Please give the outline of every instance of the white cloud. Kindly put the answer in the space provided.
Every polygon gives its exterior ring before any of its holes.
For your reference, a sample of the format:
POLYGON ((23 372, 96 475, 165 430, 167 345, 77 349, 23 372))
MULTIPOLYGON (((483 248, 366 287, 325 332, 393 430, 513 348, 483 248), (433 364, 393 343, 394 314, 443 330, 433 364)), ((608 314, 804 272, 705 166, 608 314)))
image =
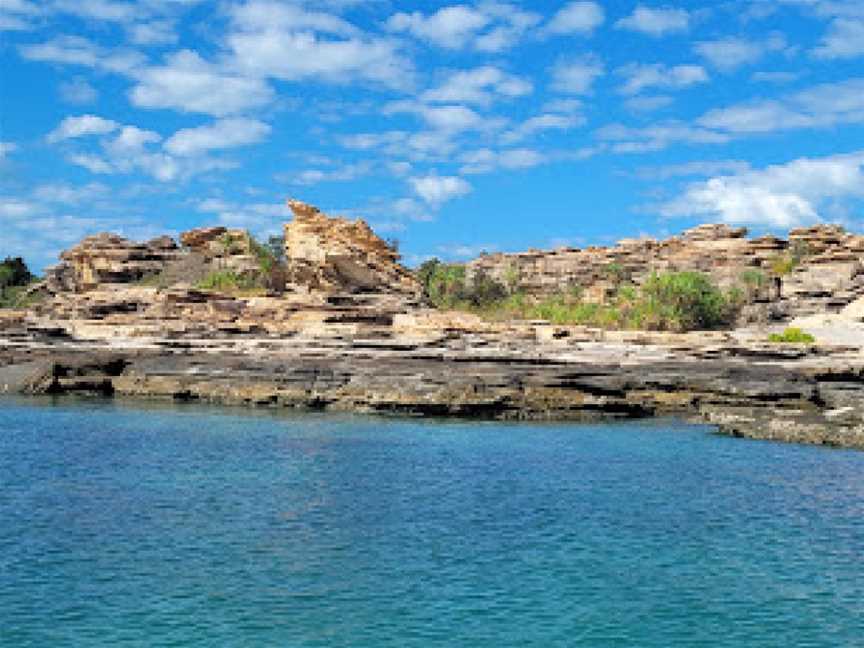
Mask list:
POLYGON ((410 33, 419 39, 428 41, 445 48, 460 49, 464 47, 475 37, 477 32, 487 25, 491 19, 479 11, 467 5, 456 5, 443 8, 432 14, 427 16, 420 12, 406 13, 398 13, 390 17, 387 23, 388 28, 393 31, 410 33))
POLYGON ((541 114, 527 119, 515 128, 503 134, 501 137, 502 142, 507 143, 514 143, 525 139, 539 133, 551 130, 567 130, 582 125, 586 122, 585 118, 579 115, 550 113, 541 114))
POLYGON ((643 64, 633 63, 618 69, 617 73, 625 77, 626 81, 624 85, 619 91, 623 94, 634 95, 649 87, 680 88, 707 82, 709 78, 707 73, 703 67, 695 65, 681 65, 669 67, 659 64, 643 64))
POLYGON ((427 105, 412 101, 398 101, 385 106, 383 110, 383 114, 408 113, 415 113, 424 119, 430 127, 439 131, 454 133, 470 130, 486 128, 492 124, 491 120, 486 120, 471 108, 457 104, 447 105, 427 105))
POLYGON ((713 65, 722 70, 732 70, 742 65, 755 63, 764 57, 767 53, 782 51, 788 48, 786 40, 781 34, 773 34, 756 42, 735 37, 730 37, 717 40, 697 42, 693 49, 713 65))
POLYGON ((639 178, 647 180, 666 180, 677 177, 696 176, 713 176, 723 174, 741 174, 750 170, 750 163, 740 160, 710 160, 708 161, 698 161, 654 167, 644 167, 639 169, 637 174, 639 178))
POLYGON ((44 13, 44 9, 38 6, 29 0, 3 0, 0 3, 0 32, 5 31, 25 31, 35 28, 35 24, 31 21, 44 13))
POLYGON ((815 57, 826 59, 852 58, 864 55, 864 19, 838 18, 832 21, 827 33, 819 46, 812 51, 815 57))
POLYGON ((836 83, 822 84, 782 98, 738 104, 710 111, 699 119, 698 123, 704 127, 739 134, 760 133, 805 128, 821 128, 854 123, 864 123, 864 78, 854 78, 836 83))
POLYGON ((827 201, 859 199, 864 196, 864 150, 856 153, 819 158, 801 158, 785 164, 770 166, 762 170, 749 171, 736 175, 716 177, 690 186, 681 196, 663 205, 660 211, 667 216, 697 216, 737 224, 754 224, 785 228, 823 220, 823 209, 827 201))
POLYGON ((368 162, 359 162, 361 163, 347 164, 334 169, 308 169, 296 174, 280 174, 277 179, 283 181, 296 185, 307 186, 328 182, 349 182, 369 174, 372 170, 372 164, 368 162))
POLYGON ((144 64, 146 60, 141 54, 133 50, 104 48, 84 38, 76 36, 60 36, 43 43, 20 46, 19 50, 23 58, 30 60, 71 65, 79 65, 119 74, 129 74, 144 64))
POLYGON ((54 0, 53 7, 57 10, 84 18, 103 21, 124 23, 135 19, 142 15, 140 8, 135 3, 104 0, 54 0))
POLYGON ((568 94, 586 94, 590 92, 595 80, 604 74, 605 68, 602 62, 594 56, 587 56, 580 58, 561 58, 552 69, 552 80, 551 87, 556 91, 568 94))
POLYGON ((694 144, 719 144, 728 142, 731 138, 727 135, 679 121, 669 121, 652 125, 641 128, 631 128, 618 124, 614 124, 603 127, 596 132, 596 136, 603 141, 612 142, 611 148, 614 152, 623 153, 636 153, 661 150, 673 143, 680 142, 694 144))
POLYGON ((798 79, 798 75, 796 73, 788 72, 759 71, 752 74, 751 79, 753 82, 762 83, 771 83, 778 84, 789 83, 798 79))
POLYGON ((460 158, 463 165, 460 169, 460 173, 469 174, 487 173, 500 168, 509 169, 523 169, 537 166, 547 161, 547 156, 533 149, 522 148, 494 151, 487 148, 464 153, 460 158))
POLYGON ((102 198, 109 194, 109 188, 104 184, 93 182, 80 186, 76 186, 66 183, 60 183, 41 185, 34 190, 33 196, 41 201, 49 203, 77 205, 85 202, 90 203, 98 198, 102 198))
POLYGON ((82 116, 65 118, 55 130, 48 134, 46 138, 49 143, 55 143, 69 139, 94 135, 103 135, 117 130, 120 126, 117 122, 93 115, 88 114, 82 116))
POLYGON ((463 4, 444 7, 428 15, 418 11, 410 13, 402 12, 392 15, 386 24, 389 31, 410 33, 416 38, 446 49, 461 49, 470 48, 486 52, 500 52, 514 45, 526 31, 537 24, 542 18, 537 14, 524 11, 514 5, 492 1, 486 1, 474 6, 463 4))
POLYGON ((273 90, 261 79, 240 76, 224 70, 203 60, 197 53, 189 50, 182 50, 171 55, 163 66, 145 68, 137 75, 139 82, 130 92, 131 102, 138 107, 149 108, 169 108, 187 112, 203 113, 221 117, 269 104, 274 98, 273 90))
POLYGON ((605 21, 604 9, 594 1, 581 1, 569 2, 555 14, 545 28, 548 33, 557 34, 566 34, 573 33, 590 34, 605 21))
POLYGON ((627 109, 636 112, 650 112, 664 108, 672 104, 673 100, 670 96, 658 95, 656 96, 644 96, 630 97, 624 102, 627 109))
POLYGON ((164 45, 176 43, 178 39, 176 31, 176 26, 174 22, 170 20, 150 20, 136 23, 129 26, 127 30, 131 41, 137 45, 164 45))
POLYGON ((616 27, 639 32, 655 37, 660 37, 670 33, 686 31, 689 27, 690 19, 690 14, 686 10, 667 7, 657 8, 652 8, 639 4, 632 14, 625 18, 621 19, 616 23, 616 27))
POLYGON ((389 39, 364 36, 359 30, 341 19, 328 14, 306 11, 298 6, 264 0, 254 0, 233 8, 231 27, 226 41, 233 54, 233 63, 250 76, 267 76, 290 81, 309 79, 338 83, 373 82, 396 88, 407 87, 413 80, 413 69, 410 61, 400 54, 397 42, 389 39))
POLYGON ((59 86, 59 93, 64 102, 75 104, 93 104, 98 98, 98 93, 94 87, 84 79, 79 78, 68 81, 61 82, 59 86))
POLYGON ((268 136, 271 131, 271 126, 256 120, 241 118, 230 118, 221 120, 199 127, 180 130, 167 140, 164 147, 170 153, 181 156, 193 156, 213 150, 230 148, 258 143, 268 136))
POLYGON ((0 163, 4 162, 8 157, 10 153, 14 153, 19 148, 16 144, 9 142, 0 141, 0 163))
POLYGON ((455 176, 440 176, 432 175, 410 178, 409 183, 416 194, 429 204, 436 206, 455 198, 466 195, 471 192, 472 188, 470 184, 462 178, 455 176))
POLYGON ((505 73, 497 67, 487 65, 467 70, 454 71, 440 86, 425 91, 419 98, 423 101, 431 103, 460 103, 477 104, 486 106, 491 104, 496 97, 514 98, 524 96, 533 92, 533 87, 530 81, 505 73))

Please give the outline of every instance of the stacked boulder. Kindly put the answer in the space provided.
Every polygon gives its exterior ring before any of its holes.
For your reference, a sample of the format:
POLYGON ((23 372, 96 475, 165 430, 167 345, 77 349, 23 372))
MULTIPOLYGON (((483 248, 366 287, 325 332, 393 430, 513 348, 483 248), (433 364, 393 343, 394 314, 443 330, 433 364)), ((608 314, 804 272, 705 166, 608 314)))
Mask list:
POLYGON ((423 289, 411 272, 399 263, 400 255, 393 247, 376 235, 365 221, 329 217, 313 206, 294 200, 289 200, 288 204, 294 215, 293 221, 285 225, 285 255, 289 286, 314 291, 357 293, 389 293, 419 298, 423 289))

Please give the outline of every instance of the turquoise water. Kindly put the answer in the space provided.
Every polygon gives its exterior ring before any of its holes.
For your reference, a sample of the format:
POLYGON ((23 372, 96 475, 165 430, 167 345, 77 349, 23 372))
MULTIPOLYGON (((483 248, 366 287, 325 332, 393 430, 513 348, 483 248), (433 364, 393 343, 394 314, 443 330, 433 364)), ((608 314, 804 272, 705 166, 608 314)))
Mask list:
POLYGON ((284 414, 190 407, 145 407, 93 402, 0 400, 0 643, 4 646, 473 646, 864 646, 864 453, 729 439, 708 434, 704 428, 669 421, 602 425, 468 423, 284 414))

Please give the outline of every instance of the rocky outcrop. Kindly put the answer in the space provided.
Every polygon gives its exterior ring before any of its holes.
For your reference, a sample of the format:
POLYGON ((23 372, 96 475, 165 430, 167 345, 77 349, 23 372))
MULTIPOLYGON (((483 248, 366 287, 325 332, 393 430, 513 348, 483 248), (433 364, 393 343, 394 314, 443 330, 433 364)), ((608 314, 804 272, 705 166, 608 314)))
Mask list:
POLYGON ((132 338, 121 336, 123 328, 103 329, 100 342, 54 335, 24 326, 18 338, 4 335, 0 347, 0 387, 30 393, 76 393, 252 405, 409 415, 525 419, 586 420, 656 416, 690 417, 712 423, 724 432, 738 436, 864 448, 864 355, 859 348, 778 346, 718 333, 691 335, 604 332, 572 327, 488 325, 463 317, 446 320, 434 312, 402 315, 390 324, 379 320, 354 329, 347 323, 302 327, 293 335, 242 332, 227 307, 224 322, 235 321, 235 329, 132 338))
POLYGON ((158 273, 165 265, 177 259, 180 253, 174 240, 166 235, 143 243, 137 243, 117 235, 108 233, 101 233, 84 239, 77 245, 61 254, 61 263, 46 270, 44 284, 49 292, 54 293, 87 291, 106 284, 126 284, 135 282, 150 274, 158 273))
POLYGON ((661 242, 650 238, 623 240, 613 247, 563 248, 551 251, 531 251, 523 253, 486 255, 468 263, 469 278, 481 272, 505 284, 539 295, 554 293, 570 287, 579 287, 587 301, 603 302, 609 299, 622 281, 643 282, 654 272, 692 270, 709 274, 720 287, 747 286, 741 275, 748 271, 762 274, 759 284, 749 286, 757 303, 771 304, 770 310, 763 307, 764 315, 771 313, 780 319, 809 314, 838 311, 864 294, 864 236, 851 235, 838 226, 817 226, 792 230, 787 240, 769 236, 752 239, 746 238, 746 229, 721 225, 703 225, 661 242), (778 277, 773 267, 778 259, 794 253, 797 263, 778 277))
POLYGON ((804 260, 786 276, 777 294, 758 297, 774 307, 792 304, 803 314, 810 308, 826 319, 814 345, 770 345, 764 329, 682 334, 603 330, 523 322, 489 323, 472 315, 425 309, 417 279, 399 263, 399 254, 362 222, 329 217, 307 204, 291 201, 294 218, 285 228, 285 259, 289 290, 225 291, 195 288, 195 273, 229 268, 239 273, 262 252, 246 232, 219 227, 195 229, 181 235, 182 249, 167 237, 141 244, 107 234, 91 237, 65 253, 44 284, 52 297, 32 310, 0 313, 0 390, 30 393, 76 393, 418 415, 488 417, 506 419, 583 419, 669 415, 705 419, 731 435, 864 448, 864 331, 862 256, 864 240, 834 228, 795 229, 787 240, 770 237, 747 239, 745 230, 719 225, 703 226, 666 241, 630 240, 613 247, 486 256, 468 265, 471 273, 485 272, 539 294, 576 284, 601 301, 623 280, 642 281, 654 271, 692 269, 707 272, 726 286, 738 279, 743 269, 767 270, 777 255, 795 249, 804 260), (163 278, 160 284, 140 280, 152 274, 163 278))
POLYGON ((285 254, 289 285, 327 292, 380 292, 397 293, 417 298, 421 297, 422 289, 412 273, 399 263, 400 254, 374 233, 367 223, 361 219, 354 221, 329 217, 313 206, 294 200, 289 200, 288 204, 294 215, 293 221, 285 225, 285 254))

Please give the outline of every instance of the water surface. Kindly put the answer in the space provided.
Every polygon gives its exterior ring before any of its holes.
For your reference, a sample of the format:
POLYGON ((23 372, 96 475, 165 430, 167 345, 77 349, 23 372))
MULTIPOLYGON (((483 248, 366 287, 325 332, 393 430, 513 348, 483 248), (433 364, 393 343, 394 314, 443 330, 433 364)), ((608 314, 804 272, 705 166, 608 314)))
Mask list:
POLYGON ((0 644, 4 646, 641 646, 864 646, 864 453, 733 439, 707 434, 706 428, 667 421, 605 425, 472 423, 306 415, 182 406, 125 406, 119 403, 0 399, 0 644))

